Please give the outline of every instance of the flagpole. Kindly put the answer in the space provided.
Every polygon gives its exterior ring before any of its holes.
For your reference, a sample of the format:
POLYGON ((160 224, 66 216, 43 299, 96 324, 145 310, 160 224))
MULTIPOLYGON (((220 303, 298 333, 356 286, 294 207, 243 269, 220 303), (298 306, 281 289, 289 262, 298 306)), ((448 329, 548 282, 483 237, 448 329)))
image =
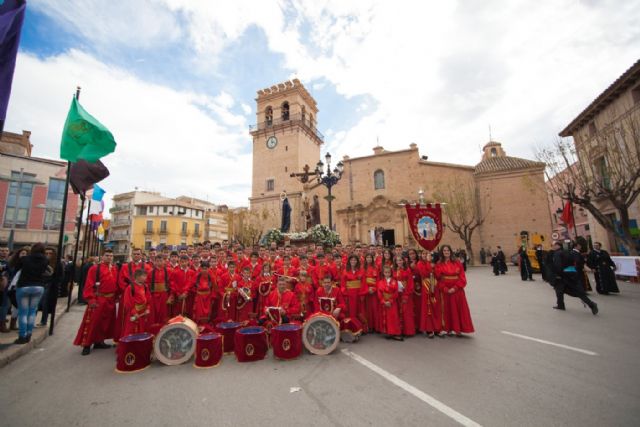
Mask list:
MULTIPOLYGON (((63 244, 66 221, 66 214, 68 195, 70 180, 71 162, 67 160, 67 170, 65 184, 64 195, 62 207, 60 231, 58 241, 58 247, 55 268, 59 268, 63 249, 63 244)), ((58 294, 57 283, 54 282, 53 289, 49 289, 49 304, 51 316, 49 331, 49 335, 53 335, 58 294)), ((75 96, 77 101, 79 98, 81 89, 78 85, 75 96)))
POLYGON ((572 202, 570 199, 569 203, 570 203, 572 219, 575 237, 575 238, 577 242, 578 236, 577 226, 576 224, 574 211, 574 207, 572 202))
MULTIPOLYGON (((66 312, 69 312, 71 303, 74 284, 75 273, 79 243, 80 236, 82 225, 82 219, 86 194, 82 192, 81 197, 81 205, 80 210, 77 221, 76 230, 76 239, 72 263, 73 268, 72 271, 71 283, 68 290, 68 296, 66 312)), ((78 299, 82 296, 78 295, 78 299)))
POLYGON ((91 207, 91 203, 92 199, 90 198, 89 197, 87 212, 87 214, 85 222, 85 230, 83 238, 83 247, 82 254, 83 261, 86 261, 87 255, 88 244, 89 234, 89 214, 91 207))

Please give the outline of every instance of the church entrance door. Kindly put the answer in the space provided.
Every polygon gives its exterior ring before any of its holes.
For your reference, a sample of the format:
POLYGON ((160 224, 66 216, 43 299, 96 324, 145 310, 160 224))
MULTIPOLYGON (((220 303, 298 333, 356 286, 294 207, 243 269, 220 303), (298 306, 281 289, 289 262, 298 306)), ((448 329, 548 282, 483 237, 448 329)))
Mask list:
POLYGON ((382 233, 382 242, 384 246, 394 246, 395 244, 395 231, 392 229, 385 229, 382 233))

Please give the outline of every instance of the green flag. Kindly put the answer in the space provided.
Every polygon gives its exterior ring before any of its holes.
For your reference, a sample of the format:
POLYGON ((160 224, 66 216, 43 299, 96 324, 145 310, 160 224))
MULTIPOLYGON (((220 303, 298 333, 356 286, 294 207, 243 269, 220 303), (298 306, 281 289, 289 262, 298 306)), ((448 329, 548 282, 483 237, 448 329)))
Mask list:
POLYGON ((116 143, 110 131, 97 120, 87 112, 82 107, 74 96, 63 130, 60 151, 60 158, 73 162, 77 162, 80 158, 93 163, 102 157, 115 151, 116 143))

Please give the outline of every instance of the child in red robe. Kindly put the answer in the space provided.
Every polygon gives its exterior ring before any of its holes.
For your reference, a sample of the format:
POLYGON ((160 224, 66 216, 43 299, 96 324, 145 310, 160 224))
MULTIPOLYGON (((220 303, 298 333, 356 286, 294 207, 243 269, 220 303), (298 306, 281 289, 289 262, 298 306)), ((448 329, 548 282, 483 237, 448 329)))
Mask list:
POLYGON ((210 262, 206 261, 201 263, 200 271, 197 272, 195 278, 195 295, 193 311, 195 321, 200 325, 208 324, 216 318, 213 307, 217 307, 217 301, 219 294, 215 273, 210 268, 210 262))
POLYGON ((378 299, 377 289, 377 285, 379 274, 372 253, 368 253, 365 257, 363 273, 364 271, 364 282, 362 290, 363 293, 362 302, 364 309, 365 322, 364 326, 368 332, 379 331, 379 323, 380 303, 378 299))
MULTIPOLYGON (((262 319, 264 321, 268 320, 275 323, 287 323, 300 319, 300 305, 295 293, 288 288, 288 281, 284 276, 279 276, 277 284, 277 288, 272 291, 267 298, 264 316, 262 319), (269 311, 275 308, 277 308, 279 312, 279 316, 275 316, 269 311)), ((275 324, 271 326, 276 326, 275 324)))
POLYGON ((169 303, 172 307, 172 316, 182 315, 191 318, 192 316, 192 304, 188 304, 187 301, 192 287, 194 283, 194 271, 189 266, 189 259, 187 255, 182 255, 179 262, 179 266, 170 273, 170 285, 171 295, 169 298, 169 303))
POLYGON ((398 284, 399 302, 399 308, 402 332, 403 336, 414 336, 416 331, 415 325, 414 302, 413 296, 414 292, 414 288, 413 275, 410 268, 405 265, 405 259, 401 256, 394 257, 395 267, 393 275, 398 284))
POLYGON ((147 277, 147 273, 145 269, 139 269, 134 272, 134 281, 124 289, 123 298, 124 327, 122 336, 126 336, 143 332, 147 332, 148 328, 147 323, 147 317, 150 313, 150 310, 147 299, 145 284, 147 277))
POLYGON ((300 303, 300 311, 302 320, 312 313, 314 309, 313 305, 314 297, 314 288, 310 277, 305 270, 301 270, 299 276, 299 280, 294 289, 294 292, 300 303))
POLYGON ((256 317, 254 307, 255 283, 251 278, 252 270, 249 264, 243 266, 240 280, 237 283, 237 290, 238 292, 236 310, 236 321, 247 325, 251 320, 255 325, 256 317))
POLYGON ((383 265, 383 278, 378 281, 377 290, 380 303, 380 332, 386 334, 390 338, 401 341, 403 341, 402 333, 400 325, 400 317, 398 307, 398 299, 399 297, 397 280, 392 277, 392 268, 388 265, 383 265))
POLYGON ((429 338, 432 338, 442 330, 442 311, 440 293, 437 289, 431 253, 424 251, 421 255, 421 259, 417 264, 416 268, 420 277, 420 282, 416 283, 415 286, 422 286, 420 305, 420 317, 418 325, 420 332, 426 333, 429 338))

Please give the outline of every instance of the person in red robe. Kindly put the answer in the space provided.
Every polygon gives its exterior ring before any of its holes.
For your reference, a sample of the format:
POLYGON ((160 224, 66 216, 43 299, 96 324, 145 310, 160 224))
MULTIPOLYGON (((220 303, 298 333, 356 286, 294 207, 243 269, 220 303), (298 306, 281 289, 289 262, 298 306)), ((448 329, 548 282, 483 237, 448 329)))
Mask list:
POLYGON ((170 287, 171 295, 169 298, 169 303, 172 307, 172 316, 180 315, 192 318, 192 303, 188 304, 188 298, 195 281, 195 272, 189 266, 189 259, 187 255, 181 255, 179 263, 179 268, 173 270, 170 276, 170 287))
POLYGON ((201 262, 201 268, 195 275, 195 296, 193 310, 194 319, 198 325, 206 325, 211 323, 211 321, 216 319, 214 307, 217 308, 217 301, 219 296, 219 292, 217 282, 214 271, 210 267, 209 261, 201 262))
POLYGON ((401 256, 394 257, 395 267, 392 274, 398 283, 399 303, 399 308, 401 323, 402 333, 405 337, 415 335, 416 329, 415 325, 414 302, 413 301, 414 289, 413 275, 409 267, 405 265, 405 259, 401 256))
POLYGON ((418 252, 412 248, 407 251, 408 257, 407 264, 412 274, 414 285, 413 299, 414 311, 414 324, 417 330, 418 329, 422 315, 422 306, 421 304, 422 294, 421 277, 417 268, 419 260, 418 252))
POLYGON ((271 326, 275 326, 279 323, 288 323, 300 320, 300 303, 294 292, 288 288, 288 281, 284 276, 278 277, 277 288, 272 291, 267 298, 264 314, 261 320, 262 323, 269 322, 271 326), (279 316, 275 317, 271 311, 275 308, 278 308, 279 316))
POLYGON ((123 337, 134 334, 142 333, 148 331, 148 317, 151 312, 148 304, 146 288, 147 273, 145 269, 139 269, 134 272, 133 282, 124 289, 124 294, 122 299, 124 304, 124 320, 123 337))
POLYGON ((116 313, 116 296, 119 291, 117 283, 117 267, 112 264, 113 258, 113 250, 106 249, 102 257, 101 263, 91 266, 87 272, 85 285, 83 291, 83 297, 87 304, 83 318, 74 341, 74 345, 83 346, 82 355, 90 354, 92 344, 96 350, 110 347, 103 340, 113 338, 116 313))
POLYGON ((319 252, 321 253, 316 254, 315 263, 314 270, 315 268, 315 278, 314 282, 318 285, 315 287, 321 287, 324 279, 327 273, 331 274, 333 281, 333 272, 329 264, 327 264, 326 259, 323 252, 319 252))
POLYGON ((256 280, 261 274, 262 270, 262 261, 259 256, 258 252, 253 251, 250 256, 250 260, 248 264, 251 270, 251 276, 252 280, 256 280))
POLYGON ((231 322, 235 321, 237 317, 236 310, 238 294, 238 283, 241 279, 240 275, 236 273, 236 265, 235 261, 230 261, 227 265, 228 271, 219 276, 219 289, 221 294, 219 300, 218 318, 222 321, 227 322, 231 322))
POLYGON ((241 271, 241 276, 239 281, 237 281, 237 293, 238 291, 236 310, 236 321, 247 325, 251 322, 256 323, 256 314, 254 310, 255 284, 251 277, 252 271, 250 265, 245 265, 241 271))
POLYGON ((346 308, 346 304, 342 293, 338 287, 333 285, 331 274, 325 274, 322 280, 322 286, 316 290, 314 301, 314 313, 318 313, 318 312, 330 315, 340 322, 345 317, 344 312, 346 308))
POLYGON ((256 306, 256 311, 260 316, 264 311, 265 304, 268 296, 277 285, 276 278, 272 273, 271 266, 268 262, 263 262, 260 276, 254 280, 257 295, 256 306))
POLYGON ((439 292, 437 290, 431 252, 425 251, 421 253, 421 258, 416 267, 420 277, 420 281, 414 284, 416 287, 421 285, 422 289, 420 303, 420 319, 418 325, 419 332, 426 333, 428 338, 432 338, 437 334, 439 335, 442 329, 442 312, 439 292))
POLYGON ((314 302, 314 287, 311 278, 305 270, 301 270, 299 276, 298 282, 295 286, 294 291, 300 303, 300 310, 301 318, 304 319, 314 311, 313 300, 314 302))
POLYGON ((348 259, 348 267, 342 274, 340 285, 341 290, 345 299, 346 307, 346 311, 345 316, 358 319, 361 323, 366 324, 366 320, 364 317, 364 312, 360 304, 361 297, 363 293, 363 280, 364 274, 360 264, 359 258, 355 255, 351 255, 348 259))
POLYGON ((363 282, 364 280, 363 289, 362 304, 364 308, 365 321, 363 326, 369 332, 379 331, 380 302, 379 301, 377 291, 377 284, 379 276, 378 269, 375 263, 372 253, 368 253, 365 257, 363 272, 364 274, 363 282))
POLYGON ((435 274, 437 281, 437 286, 442 295, 443 311, 443 322, 444 326, 443 331, 447 332, 451 335, 456 334, 459 338, 462 333, 473 333, 474 329, 464 289, 467 283, 466 277, 462 263, 452 257, 453 252, 449 245, 442 245, 439 260, 435 267, 435 274))
POLYGON ((169 283, 170 277, 169 269, 165 266, 165 261, 162 255, 157 255, 154 261, 154 266, 147 276, 147 288, 149 289, 151 296, 149 303, 151 310, 151 314, 149 320, 150 324, 157 324, 164 325, 167 321, 169 317, 169 307, 167 302, 170 295, 169 283))
POLYGON ((388 338, 394 339, 399 341, 403 341, 398 304, 399 295, 398 288, 398 281, 392 277, 392 267, 388 265, 383 265, 382 269, 383 273, 383 278, 378 281, 377 288, 377 293, 380 303, 380 319, 379 324, 380 328, 380 332, 386 334, 388 338))
MULTIPOLYGON (((132 260, 120 267, 118 280, 119 294, 120 295, 114 333, 114 341, 117 342, 123 331, 125 320, 123 299, 124 295, 124 289, 133 282, 133 274, 140 269, 149 270, 148 265, 143 260, 143 254, 141 249, 137 248, 132 248, 132 260)), ((150 292, 146 289, 148 301, 151 297, 150 292)))
POLYGON ((307 255, 303 254, 299 256, 300 264, 298 270, 299 276, 304 270, 309 278, 315 290, 319 285, 316 280, 315 267, 309 264, 309 260, 307 255))
POLYGON ((288 255, 284 255, 282 259, 283 262, 281 266, 274 271, 277 276, 282 276, 286 277, 289 283, 290 290, 293 290, 297 282, 298 270, 294 267, 291 266, 291 259, 288 255))

